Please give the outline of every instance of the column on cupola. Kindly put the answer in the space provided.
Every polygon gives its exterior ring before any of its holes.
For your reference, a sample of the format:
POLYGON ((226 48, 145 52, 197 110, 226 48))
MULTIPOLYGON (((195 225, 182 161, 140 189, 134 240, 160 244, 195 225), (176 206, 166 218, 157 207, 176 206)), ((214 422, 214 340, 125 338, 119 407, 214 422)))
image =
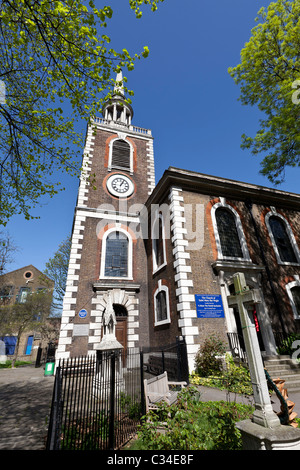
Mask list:
POLYGON ((119 72, 116 77, 116 83, 114 87, 112 98, 104 105, 102 112, 103 117, 108 120, 110 119, 114 122, 121 123, 125 125, 130 126, 133 115, 133 111, 131 106, 127 103, 126 103, 123 84, 123 79, 122 72, 119 72), (119 118, 118 117, 118 106, 123 108, 119 118))

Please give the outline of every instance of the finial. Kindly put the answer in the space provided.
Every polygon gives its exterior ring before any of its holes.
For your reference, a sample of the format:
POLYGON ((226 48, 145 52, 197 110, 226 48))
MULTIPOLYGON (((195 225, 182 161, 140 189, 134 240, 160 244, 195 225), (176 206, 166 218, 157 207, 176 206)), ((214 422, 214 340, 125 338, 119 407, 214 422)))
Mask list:
POLYGON ((114 87, 114 94, 116 94, 124 96, 124 92, 123 79, 122 71, 121 71, 117 73, 116 79, 116 83, 114 87))

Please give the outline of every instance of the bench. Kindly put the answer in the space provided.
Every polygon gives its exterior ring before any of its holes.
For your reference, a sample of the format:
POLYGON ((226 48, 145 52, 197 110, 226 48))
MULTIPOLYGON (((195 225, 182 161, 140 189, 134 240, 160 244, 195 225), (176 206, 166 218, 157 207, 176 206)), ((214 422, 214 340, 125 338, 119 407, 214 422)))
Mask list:
POLYGON ((148 379, 144 379, 144 387, 146 407, 146 413, 150 410, 154 410, 158 409, 159 403, 163 401, 170 405, 176 403, 178 391, 174 390, 170 390, 170 386, 176 386, 182 388, 188 384, 185 382, 169 382, 166 370, 164 373, 158 376, 148 379))

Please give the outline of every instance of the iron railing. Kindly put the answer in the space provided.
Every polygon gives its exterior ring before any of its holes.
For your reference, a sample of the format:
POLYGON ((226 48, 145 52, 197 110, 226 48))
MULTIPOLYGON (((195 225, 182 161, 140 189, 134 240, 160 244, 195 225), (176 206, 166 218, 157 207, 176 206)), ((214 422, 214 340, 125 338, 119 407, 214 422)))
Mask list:
POLYGON ((188 381, 188 373, 186 347, 184 339, 177 339, 176 343, 168 346, 157 348, 150 348, 107 351, 97 351, 97 356, 72 358, 60 361, 56 367, 54 388, 46 448, 48 450, 109 450, 118 449, 136 433, 141 416, 145 414, 145 406, 143 380, 150 374, 157 375, 166 369, 170 380, 188 381))
POLYGON ((143 356, 143 367, 145 374, 157 376, 167 370, 169 380, 174 381, 184 381, 189 382, 189 372, 185 339, 181 337, 177 337, 176 342, 166 346, 148 347, 144 347, 141 349, 143 356))
POLYGON ((234 359, 237 359, 242 362, 247 363, 247 360, 246 349, 245 349, 243 337, 237 333, 229 332, 227 332, 227 335, 231 352, 232 355, 234 359))
POLYGON ((139 351, 127 351, 125 359, 123 351, 102 352, 95 357, 81 357, 60 361, 55 374, 55 380, 51 414, 48 432, 47 450, 105 450, 119 448, 136 430, 141 414, 140 358, 139 351))

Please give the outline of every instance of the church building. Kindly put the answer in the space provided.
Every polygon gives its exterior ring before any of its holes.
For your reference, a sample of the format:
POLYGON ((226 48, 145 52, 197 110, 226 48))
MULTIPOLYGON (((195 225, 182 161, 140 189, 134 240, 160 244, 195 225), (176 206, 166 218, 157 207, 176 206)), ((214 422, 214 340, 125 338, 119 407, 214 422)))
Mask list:
MULTIPOLYGON (((103 333, 103 316, 109 302, 113 305, 116 321, 116 338, 125 349, 166 345, 174 342, 181 335, 186 341, 190 372, 194 367, 194 357, 203 341, 213 333, 221 337, 232 352, 243 351, 242 333, 237 310, 228 306, 227 297, 233 293, 233 275, 238 272, 243 273, 249 289, 259 289, 260 300, 253 308, 253 324, 257 331, 262 354, 275 355, 279 335, 300 331, 300 195, 170 167, 155 186, 153 139, 151 130, 132 126, 133 110, 126 102, 122 86, 115 86, 113 98, 103 106, 103 118, 96 117, 88 127, 73 227, 71 251, 57 355, 57 359, 97 354, 103 333)), ((117 78, 117 85, 122 83, 121 73, 117 78)))

